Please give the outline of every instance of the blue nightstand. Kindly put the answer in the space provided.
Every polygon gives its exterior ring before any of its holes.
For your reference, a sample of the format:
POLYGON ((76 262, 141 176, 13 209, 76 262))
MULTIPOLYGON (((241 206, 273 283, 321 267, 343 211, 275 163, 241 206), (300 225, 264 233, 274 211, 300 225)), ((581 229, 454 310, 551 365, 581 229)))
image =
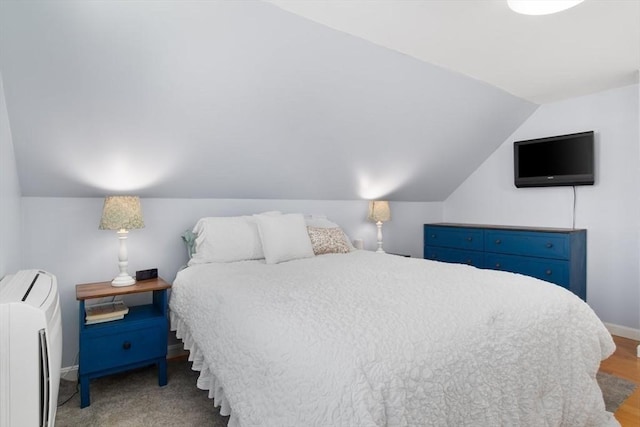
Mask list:
POLYGON ((79 378, 81 390, 81 408, 89 406, 90 402, 89 384, 91 379, 153 364, 157 364, 159 386, 167 385, 167 366, 166 362, 168 329, 167 292, 171 285, 160 278, 137 282, 135 285, 124 287, 113 287, 110 282, 104 282, 76 285, 76 298, 79 302, 79 378), (145 292, 153 292, 152 304, 129 307, 129 313, 125 315, 124 319, 89 325, 85 325, 85 300, 99 298, 132 294, 145 292))

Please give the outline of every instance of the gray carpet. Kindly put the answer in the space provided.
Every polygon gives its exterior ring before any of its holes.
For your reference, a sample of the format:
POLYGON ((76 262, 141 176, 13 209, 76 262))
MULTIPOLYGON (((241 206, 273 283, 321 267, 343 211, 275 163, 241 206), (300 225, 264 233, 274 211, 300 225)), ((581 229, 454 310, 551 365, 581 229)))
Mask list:
MULTIPOLYGON (((129 426, 133 427, 152 426, 204 426, 223 427, 227 425, 228 417, 222 417, 207 396, 207 392, 197 389, 195 385, 199 373, 190 370, 191 363, 185 361, 173 361, 168 364, 168 386, 158 388, 156 367, 150 367, 97 379, 91 382, 91 406, 80 410, 80 398, 77 394, 57 410, 56 424, 58 427, 101 426, 129 426)), ((599 373, 597 378, 603 393, 607 411, 613 412, 629 397, 636 387, 635 383, 604 373, 599 373)), ((59 402, 66 400, 75 392, 77 386, 74 382, 62 380, 60 385, 59 402)))
MULTIPOLYGON (((207 391, 199 390, 195 385, 199 373, 191 370, 191 363, 186 361, 170 361, 168 365, 168 384, 163 387, 158 387, 157 369, 153 366, 100 378, 91 381, 90 390, 91 405, 80 410, 80 398, 78 394, 57 410, 56 427, 113 426, 123 427, 164 426, 200 426, 227 427, 228 418, 219 415, 219 408, 214 408, 212 400, 207 397, 207 391)), ((62 380, 60 386, 59 403, 67 399, 77 390, 75 382, 62 380)))
POLYGON ((630 381, 617 377, 613 375, 601 372, 597 372, 597 379, 603 394, 606 410, 610 412, 615 412, 622 403, 632 394, 636 387, 636 384, 630 381))

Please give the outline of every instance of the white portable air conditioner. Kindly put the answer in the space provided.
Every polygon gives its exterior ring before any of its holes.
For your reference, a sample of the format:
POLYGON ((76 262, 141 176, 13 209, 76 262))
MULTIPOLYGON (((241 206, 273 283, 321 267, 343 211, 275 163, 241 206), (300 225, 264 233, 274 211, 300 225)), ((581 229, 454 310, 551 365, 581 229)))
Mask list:
POLYGON ((38 270, 23 270, 7 276, 0 283, 0 427, 54 426, 60 377, 62 341, 62 331, 59 298, 56 279, 54 275, 38 270))

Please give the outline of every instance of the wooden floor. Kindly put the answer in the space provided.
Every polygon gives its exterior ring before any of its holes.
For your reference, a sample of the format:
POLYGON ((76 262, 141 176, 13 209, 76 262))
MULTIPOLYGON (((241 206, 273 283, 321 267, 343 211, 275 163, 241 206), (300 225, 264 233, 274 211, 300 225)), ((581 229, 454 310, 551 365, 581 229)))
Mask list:
MULTIPOLYGON (((602 371, 634 382, 640 386, 640 358, 637 357, 637 347, 640 342, 625 338, 614 336, 614 340, 617 346, 615 353, 610 357, 601 363, 600 370, 602 371)), ((623 427, 636 427, 640 426, 640 387, 637 387, 634 392, 618 409, 614 415, 623 427)))

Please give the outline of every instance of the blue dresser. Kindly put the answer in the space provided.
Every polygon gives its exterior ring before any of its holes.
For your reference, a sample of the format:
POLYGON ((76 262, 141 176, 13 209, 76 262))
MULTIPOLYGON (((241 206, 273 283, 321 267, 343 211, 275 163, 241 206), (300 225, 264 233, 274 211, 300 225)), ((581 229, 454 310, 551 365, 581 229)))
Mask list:
POLYGON ((586 302, 586 230, 582 229, 543 228, 441 223, 424 225, 424 258, 438 261, 469 264, 481 268, 494 269, 524 274, 556 284, 570 290, 586 302))

